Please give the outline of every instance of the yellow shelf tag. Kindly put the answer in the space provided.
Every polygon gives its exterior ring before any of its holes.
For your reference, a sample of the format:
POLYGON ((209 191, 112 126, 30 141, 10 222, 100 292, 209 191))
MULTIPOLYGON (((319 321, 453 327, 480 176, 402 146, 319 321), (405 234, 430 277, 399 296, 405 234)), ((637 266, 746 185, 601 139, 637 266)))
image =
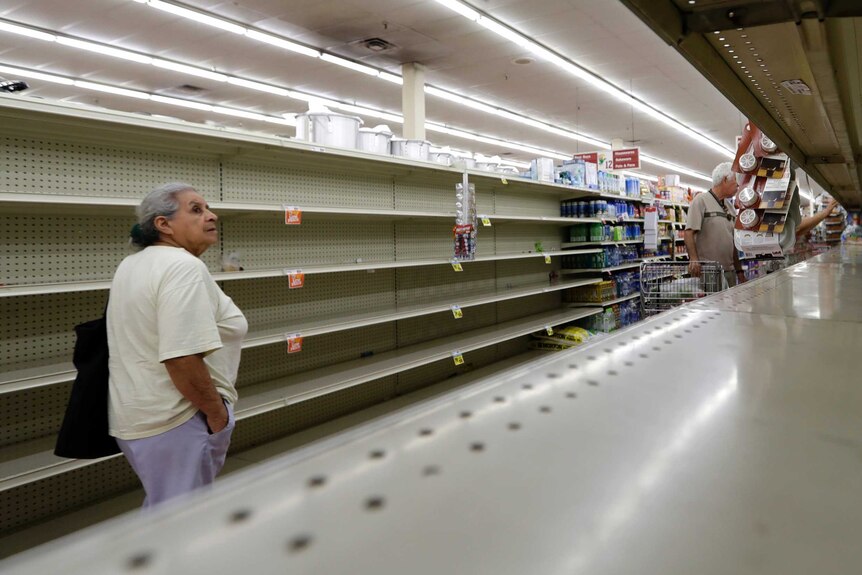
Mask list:
POLYGON ((457 350, 452 352, 452 354, 454 365, 459 366, 464 364, 464 358, 460 351, 457 351, 457 350))
POLYGON ((459 306, 457 305, 453 305, 452 307, 451 305, 451 310, 455 319, 461 319, 463 316, 463 312, 459 306))

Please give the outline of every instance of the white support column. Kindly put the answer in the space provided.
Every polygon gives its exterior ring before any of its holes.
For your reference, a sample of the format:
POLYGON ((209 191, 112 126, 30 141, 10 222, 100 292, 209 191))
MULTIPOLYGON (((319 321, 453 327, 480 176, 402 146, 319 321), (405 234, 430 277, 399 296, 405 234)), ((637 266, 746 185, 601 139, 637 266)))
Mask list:
POLYGON ((424 87, 425 67, 417 63, 404 63, 402 67, 403 84, 402 89, 402 111, 404 119, 403 138, 425 140, 425 106, 424 87))

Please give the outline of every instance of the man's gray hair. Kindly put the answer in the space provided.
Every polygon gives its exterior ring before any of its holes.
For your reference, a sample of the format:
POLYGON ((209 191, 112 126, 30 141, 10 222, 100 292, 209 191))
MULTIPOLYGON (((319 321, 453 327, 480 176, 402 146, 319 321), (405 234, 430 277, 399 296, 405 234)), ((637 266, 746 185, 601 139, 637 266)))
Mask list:
POLYGON ((724 180, 730 177, 735 177, 732 170, 732 162, 724 162, 717 165, 712 172, 712 183, 713 187, 720 185, 724 180))
POLYGON ((174 216, 179 207, 178 194, 187 191, 195 191, 194 187, 186 183, 178 182, 171 182, 158 187, 150 192, 136 209, 138 221, 132 230, 130 243, 134 246, 141 248, 147 247, 159 240, 159 233, 154 224, 154 220, 161 215, 169 219, 174 216))

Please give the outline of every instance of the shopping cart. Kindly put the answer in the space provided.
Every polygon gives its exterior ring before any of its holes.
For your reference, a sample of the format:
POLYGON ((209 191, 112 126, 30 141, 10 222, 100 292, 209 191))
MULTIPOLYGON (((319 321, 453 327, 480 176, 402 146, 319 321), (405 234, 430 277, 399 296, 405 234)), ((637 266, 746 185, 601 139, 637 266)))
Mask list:
POLYGON ((688 270, 689 262, 642 262, 640 270, 641 302, 644 317, 653 315, 690 301, 716 293, 722 289, 724 280, 722 266, 716 262, 701 261, 701 272, 699 277, 692 277, 688 270))

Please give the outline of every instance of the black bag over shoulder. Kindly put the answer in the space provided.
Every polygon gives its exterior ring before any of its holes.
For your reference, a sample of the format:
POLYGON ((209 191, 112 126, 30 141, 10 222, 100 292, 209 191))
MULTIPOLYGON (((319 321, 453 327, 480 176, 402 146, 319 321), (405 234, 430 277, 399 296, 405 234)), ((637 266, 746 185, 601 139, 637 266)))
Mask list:
POLYGON ((85 459, 95 459, 119 453, 119 448, 114 437, 108 435, 108 387, 109 373, 108 362, 109 352, 107 338, 106 318, 104 317, 77 325, 75 329, 77 338, 74 350, 73 359, 77 372, 54 451, 55 455, 68 458, 85 459))

